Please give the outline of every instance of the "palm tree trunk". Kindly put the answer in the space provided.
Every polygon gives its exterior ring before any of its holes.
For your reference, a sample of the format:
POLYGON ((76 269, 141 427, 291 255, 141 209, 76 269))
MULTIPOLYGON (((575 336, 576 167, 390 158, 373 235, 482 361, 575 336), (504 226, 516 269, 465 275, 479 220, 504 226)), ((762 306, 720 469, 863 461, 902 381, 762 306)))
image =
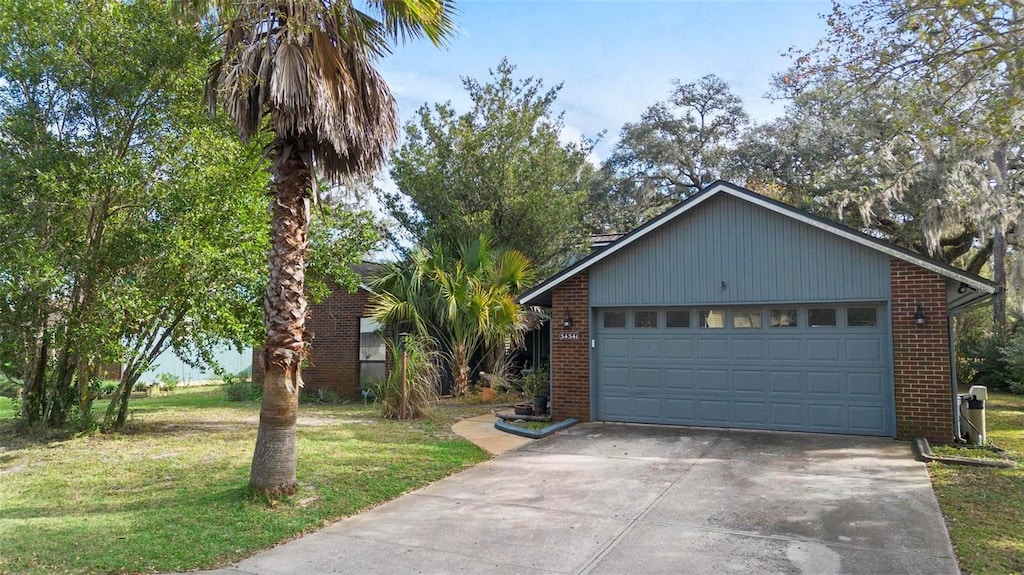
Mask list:
POLYGON ((271 494, 290 494, 296 491, 296 425, 299 393, 302 384, 300 372, 301 363, 309 354, 309 345, 305 340, 306 299, 304 292, 304 273, 307 248, 308 212, 308 194, 311 188, 310 169, 297 143, 278 139, 272 146, 274 184, 271 202, 271 249, 269 259, 270 276, 264 300, 264 315, 267 331, 267 339, 261 358, 265 371, 258 435, 251 466, 250 485, 257 492, 271 494))
POLYGON ((457 396, 462 396, 468 391, 469 383, 469 366, 468 347, 463 344, 457 344, 454 351, 453 358, 453 380, 452 395, 457 396))

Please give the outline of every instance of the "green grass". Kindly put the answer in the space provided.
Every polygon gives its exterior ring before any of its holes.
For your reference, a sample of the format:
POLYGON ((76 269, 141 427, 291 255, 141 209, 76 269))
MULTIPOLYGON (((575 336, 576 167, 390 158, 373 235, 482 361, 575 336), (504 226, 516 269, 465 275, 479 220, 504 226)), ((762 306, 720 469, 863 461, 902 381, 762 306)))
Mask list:
POLYGON ((9 398, 0 396, 0 420, 8 420, 14 417, 15 412, 14 407, 13 401, 9 398))
POLYGON ((547 421, 537 421, 515 420, 506 422, 511 425, 532 430, 537 430, 542 429, 557 422, 547 421))
POLYGON ((488 458, 485 452, 450 433, 450 423, 469 413, 466 408, 436 408, 430 420, 399 422, 380 420, 374 405, 306 405, 300 406, 298 494, 280 501, 253 500, 246 488, 258 414, 258 403, 228 403, 219 387, 180 389, 168 396, 133 400, 132 416, 125 434, 95 434, 58 441, 31 441, 12 436, 8 422, 0 434, 0 573, 124 573, 186 570, 223 565, 284 540, 372 506, 488 458))
POLYGON ((1005 451, 1019 465, 1012 469, 1004 469, 948 465, 933 463, 929 465, 933 484, 963 572, 969 574, 1024 572, 1024 465, 1024 396, 992 392, 986 405, 989 440, 1005 451))

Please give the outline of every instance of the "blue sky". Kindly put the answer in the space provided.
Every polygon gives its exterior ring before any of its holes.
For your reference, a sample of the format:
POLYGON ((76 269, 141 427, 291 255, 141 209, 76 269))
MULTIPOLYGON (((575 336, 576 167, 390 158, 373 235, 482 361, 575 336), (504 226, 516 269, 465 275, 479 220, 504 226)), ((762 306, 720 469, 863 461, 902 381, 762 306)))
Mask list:
POLYGON ((518 75, 541 77, 547 85, 565 83, 556 107, 565 112, 568 136, 596 134, 607 129, 607 135, 595 153, 604 158, 624 122, 637 120, 645 107, 667 98, 674 78, 687 83, 712 72, 727 80, 755 121, 765 121, 782 113, 784 104, 765 99, 773 74, 783 71, 789 61, 780 55, 792 46, 811 48, 827 31, 820 14, 830 11, 830 2, 805 0, 749 2, 643 1, 560 1, 548 0, 514 1, 464 0, 457 2, 459 32, 446 50, 438 50, 425 41, 402 46, 379 67, 395 94, 404 123, 422 103, 451 100, 461 112, 469 107, 459 77, 467 75, 481 80, 505 56, 518 67, 518 75))

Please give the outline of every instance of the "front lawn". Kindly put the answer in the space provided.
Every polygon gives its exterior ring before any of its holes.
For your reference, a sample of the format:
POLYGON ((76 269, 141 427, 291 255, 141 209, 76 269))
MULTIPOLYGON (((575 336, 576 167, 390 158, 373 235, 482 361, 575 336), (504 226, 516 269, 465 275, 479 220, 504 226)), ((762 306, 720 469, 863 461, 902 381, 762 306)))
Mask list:
POLYGON ((436 408, 432 419, 407 423, 380 420, 375 407, 359 403, 344 405, 304 405, 300 406, 298 495, 282 501, 252 500, 246 489, 258 415, 258 403, 228 403, 221 387, 181 388, 170 396, 133 400, 133 414, 126 434, 97 434, 50 442, 30 442, 10 435, 10 421, 0 426, 0 573, 120 573, 187 570, 226 564, 259 550, 382 502, 486 459, 486 452, 450 433, 450 423, 464 414, 457 408, 436 408))
POLYGON ((1012 469, 956 466, 937 463, 929 464, 933 484, 963 572, 968 574, 1024 572, 1024 466, 1024 396, 993 392, 986 404, 989 440, 1006 451, 1019 466, 1012 469))

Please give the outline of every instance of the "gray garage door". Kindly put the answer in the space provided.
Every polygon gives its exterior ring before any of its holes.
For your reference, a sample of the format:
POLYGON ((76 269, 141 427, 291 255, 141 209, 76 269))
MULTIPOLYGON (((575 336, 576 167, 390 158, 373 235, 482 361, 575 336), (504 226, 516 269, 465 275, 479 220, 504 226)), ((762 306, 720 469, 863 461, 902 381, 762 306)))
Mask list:
POLYGON ((892 436, 894 428, 894 405, 886 305, 882 304, 785 305, 639 309, 597 309, 595 326, 596 398, 598 420, 610 421, 767 429, 892 436))

